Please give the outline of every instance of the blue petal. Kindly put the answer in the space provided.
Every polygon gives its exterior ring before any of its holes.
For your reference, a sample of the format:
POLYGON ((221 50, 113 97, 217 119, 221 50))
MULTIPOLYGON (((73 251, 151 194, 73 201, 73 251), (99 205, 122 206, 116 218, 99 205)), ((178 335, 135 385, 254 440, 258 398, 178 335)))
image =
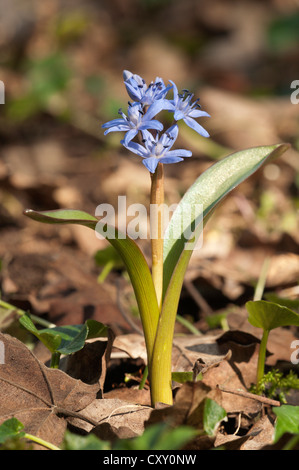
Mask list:
POLYGON ((124 124, 123 125, 115 126, 108 128, 104 133, 104 135, 106 135, 111 132, 121 131, 125 131, 127 132, 128 130, 128 126, 124 124))
POLYGON ((167 155, 167 156, 160 158, 159 161, 164 164, 168 164, 175 163, 179 162, 183 160, 184 159, 180 157, 170 156, 167 155))
POLYGON ((200 109, 192 109, 188 114, 188 116, 192 118, 205 117, 211 117, 207 112, 199 110, 200 109))
POLYGON ((122 140, 121 143, 123 145, 129 150, 138 155, 142 157, 142 158, 146 158, 148 155, 148 153, 144 147, 138 143, 134 142, 130 142, 127 144, 126 145, 125 140, 122 140))
POLYGON ((177 122, 178 121, 185 118, 186 114, 180 110, 175 110, 174 114, 174 118, 177 122))
POLYGON ((123 77, 125 81, 127 80, 133 76, 133 73, 127 70, 124 70, 123 73, 123 77))
POLYGON ((168 152, 167 153, 167 157, 190 157, 192 156, 192 152, 190 150, 182 149, 174 149, 176 150, 171 150, 168 152))
POLYGON ((153 134, 149 131, 146 129, 141 131, 144 142, 144 144, 147 150, 148 154, 150 154, 153 148, 153 142, 157 142, 157 137, 153 136, 153 134))
POLYGON ((163 125, 160 121, 156 120, 145 120, 147 121, 143 121, 143 123, 137 127, 141 130, 150 129, 155 129, 160 131, 163 129, 163 125))
POLYGON ((158 159, 154 157, 150 157, 145 159, 144 159, 142 163, 143 163, 146 168, 152 173, 154 173, 159 162, 159 159, 158 159))
POLYGON ((172 142, 172 146, 175 140, 176 140, 178 135, 179 129, 177 124, 175 124, 171 126, 165 133, 169 138, 172 142))
POLYGON ((172 111, 173 110, 173 106, 169 100, 165 99, 161 99, 154 102, 154 103, 150 105, 145 115, 143 116, 147 119, 151 119, 157 115, 157 114, 163 110, 168 110, 172 111))
POLYGON ((173 97, 174 105, 176 105, 178 101, 178 90, 176 85, 173 81, 169 80, 169 81, 173 86, 173 91, 174 99, 173 97))
MULTIPOLYGON (((133 81, 134 80, 127 80, 129 81, 125 82, 126 89, 131 99, 132 99, 135 101, 140 101, 142 97, 142 95, 139 88, 137 86, 133 86, 135 85, 129 82, 133 81)), ((136 83, 134 79, 135 84, 136 85, 136 83)))
POLYGON ((138 132, 137 129, 133 129, 129 130, 126 134, 124 138, 125 145, 129 145, 127 144, 136 136, 138 132))
POLYGON ((123 125, 129 126, 128 125, 124 119, 120 118, 118 118, 105 123, 102 126, 102 128, 106 128, 114 126, 123 125))
POLYGON ((185 123, 191 128, 197 132, 204 137, 209 137, 209 133, 199 124, 192 118, 188 117, 185 117, 184 120, 185 123))

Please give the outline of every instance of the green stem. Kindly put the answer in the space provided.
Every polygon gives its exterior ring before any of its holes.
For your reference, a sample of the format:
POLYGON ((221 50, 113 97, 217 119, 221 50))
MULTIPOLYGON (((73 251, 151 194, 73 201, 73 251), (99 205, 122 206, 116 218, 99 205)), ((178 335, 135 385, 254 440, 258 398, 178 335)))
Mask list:
POLYGON ((31 440, 36 443, 45 447, 51 450, 61 450, 61 449, 54 445, 42 439, 30 434, 26 433, 25 433, 24 437, 31 440))
POLYGON ((190 332, 196 335, 202 335, 202 334, 190 321, 178 314, 176 316, 177 321, 187 328, 190 332))
POLYGON ((143 389, 148 376, 148 366, 146 366, 144 370, 142 379, 139 386, 139 390, 142 390, 143 389))
MULTIPOLYGON (((5 309, 10 310, 16 313, 20 316, 22 316, 26 314, 27 313, 23 310, 18 308, 2 300, 0 300, 0 307, 4 308, 5 309)), ((56 326, 56 325, 51 323, 46 320, 35 315, 30 314, 30 318, 36 323, 47 328, 51 328, 56 326)))
POLYGON ((266 354, 266 350, 267 342, 270 330, 264 330, 260 345, 257 369, 257 385, 261 381, 264 375, 264 371, 266 354))
POLYGON ((256 286, 253 299, 254 301, 261 300, 263 296, 265 286, 270 263, 270 259, 271 258, 267 257, 264 262, 262 266, 261 272, 256 286))
POLYGON ((110 272, 114 267, 115 266, 115 262, 113 260, 109 260, 103 268, 99 276, 98 277, 98 281, 99 283, 103 283, 110 272))
POLYGON ((59 364, 61 353, 57 352, 52 353, 50 368, 58 369, 59 368, 59 364))
POLYGON ((292 437, 290 437, 289 441, 285 444, 282 450, 294 450, 294 449, 297 445, 299 442, 299 435, 295 435, 292 437))

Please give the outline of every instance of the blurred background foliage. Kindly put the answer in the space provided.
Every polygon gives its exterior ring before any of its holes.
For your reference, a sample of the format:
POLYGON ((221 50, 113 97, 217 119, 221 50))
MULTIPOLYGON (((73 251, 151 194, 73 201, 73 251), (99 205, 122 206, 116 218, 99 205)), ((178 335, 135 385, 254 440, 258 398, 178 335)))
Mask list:
POLYGON ((126 103, 121 74, 124 68, 144 76, 147 82, 160 75, 166 81, 171 78, 179 85, 196 90, 201 86, 215 87, 249 96, 290 96, 290 82, 299 77, 299 9, 297 0, 238 0, 129 0, 125 2, 121 0, 43 0, 0 0, 0 75, 6 86, 7 102, 4 112, 6 118, 21 121, 44 110, 62 118, 72 120, 71 113, 91 113, 99 122, 113 117, 121 102, 126 103))
MULTIPOLYGON (((157 76, 175 81, 179 88, 188 88, 201 98, 202 107, 213 116, 204 124, 209 130, 212 139, 202 139, 182 126, 181 139, 192 148, 194 155, 211 159, 222 157, 231 150, 258 145, 267 145, 283 141, 290 142, 295 152, 299 147, 299 106, 291 103, 291 82, 299 78, 299 0, 98 0, 0 0, 0 79, 4 82, 6 102, 0 109, 0 150, 13 143, 24 143, 51 135, 54 139, 58 129, 70 133, 70 141, 76 131, 91 139, 87 150, 94 156, 110 156, 110 150, 121 149, 119 135, 111 134, 104 139, 101 124, 117 116, 117 111, 121 106, 126 107, 127 97, 122 78, 122 70, 127 69, 142 76, 149 82, 157 76)), ((298 208, 298 153, 288 152, 287 160, 292 172, 287 189, 298 208)), ((265 185, 281 178, 281 169, 274 166, 268 168, 265 185)), ((271 214, 270 199, 270 192, 261 197, 259 214, 271 214)), ((170 175, 180 178, 180 169, 174 167, 168 170, 170 175)), ((77 154, 86 157, 86 145, 81 150, 77 146, 77 154)), ((195 179, 186 173, 186 184, 195 179)), ((75 144, 66 150, 72 155, 75 144)), ((293 223, 296 212, 292 206, 293 223)))
MULTIPOLYGON (((24 208, 44 209, 77 208, 93 213, 100 202, 110 203, 117 208, 117 196, 126 194, 128 203, 148 204, 149 176, 137 157, 128 154, 120 144, 120 133, 111 133, 104 138, 102 124, 116 117, 119 107, 126 108, 128 98, 121 73, 126 69, 143 76, 148 83, 158 76, 175 82, 179 89, 189 88, 200 100, 203 109, 211 115, 211 119, 202 119, 201 124, 209 131, 211 139, 203 139, 182 123, 177 146, 192 150, 194 156, 180 165, 166 165, 166 203, 175 204, 200 173, 218 159, 233 151, 255 146, 289 142, 292 148, 277 161, 267 165, 226 199, 224 211, 217 211, 206 228, 203 247, 195 254, 187 282, 193 283, 214 310, 252 297, 252 287, 258 278, 266 256, 272 257, 273 267, 268 277, 268 289, 296 287, 294 295, 298 297, 299 258, 299 105, 291 102, 292 82, 299 79, 299 0, 0 0, 0 78, 5 84, 5 105, 0 105, 0 212, 1 224, 0 260, 4 280, 1 289, 8 300, 19 299, 23 291, 26 300, 31 272, 33 292, 46 268, 31 254, 53 250, 62 253, 61 246, 78 250, 64 264, 68 278, 79 250, 99 268, 99 282, 108 281, 113 272, 122 273, 122 267, 110 252, 96 252, 107 247, 91 234, 74 229, 56 230, 29 223, 23 215, 24 208), (16 255, 16 247, 25 254, 7 281, 5 268, 16 255), (35 263, 29 271, 27 252, 35 263), (250 285, 249 295, 244 287, 250 285)), ((103 316, 104 306, 98 319, 105 323, 103 316)), ((107 321, 113 320, 110 312, 107 321)), ((146 255, 149 249, 145 242, 146 255)))

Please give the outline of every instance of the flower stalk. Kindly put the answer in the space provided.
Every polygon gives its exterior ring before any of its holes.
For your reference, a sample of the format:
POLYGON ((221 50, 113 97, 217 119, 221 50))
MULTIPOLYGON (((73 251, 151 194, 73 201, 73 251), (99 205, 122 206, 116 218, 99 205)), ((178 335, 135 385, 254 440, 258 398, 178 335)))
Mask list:
POLYGON ((151 217, 151 238, 152 260, 152 274, 153 282, 155 287, 158 305, 160 311, 162 306, 163 282, 163 231, 164 213, 163 209, 164 199, 164 175, 163 164, 159 163, 156 169, 155 173, 151 174, 151 193, 150 198, 151 210, 154 209, 154 217, 151 217))
POLYGON ((270 330, 268 330, 264 329, 263 334, 260 345, 258 361, 257 370, 257 377, 256 381, 258 385, 262 379, 264 375, 265 362, 266 356, 266 348, 269 334, 270 330))

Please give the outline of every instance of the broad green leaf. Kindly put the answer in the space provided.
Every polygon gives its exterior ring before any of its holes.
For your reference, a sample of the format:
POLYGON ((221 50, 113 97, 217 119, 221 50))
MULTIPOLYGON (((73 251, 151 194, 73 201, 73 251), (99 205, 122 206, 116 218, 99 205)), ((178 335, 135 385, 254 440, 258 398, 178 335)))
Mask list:
POLYGON ((277 144, 279 145, 265 146, 247 149, 232 154, 214 164, 203 173, 187 191, 178 205, 165 232, 164 239, 164 295, 168 287, 172 275, 180 259, 182 252, 184 258, 190 258, 193 250, 187 249, 190 248, 189 238, 184 237, 184 233, 194 232, 196 240, 198 239, 203 225, 219 203, 226 196, 237 186, 251 175, 263 164, 267 161, 277 157, 286 151, 290 146, 286 144, 277 144))
POLYGON ((31 319, 29 314, 25 314, 21 316, 19 320, 20 324, 40 340, 49 350, 52 354, 57 351, 61 342, 61 336, 56 332, 50 330, 50 329, 44 332, 38 330, 35 326, 31 319))
POLYGON ((166 385, 171 383, 171 373, 172 351, 173 336, 179 300, 185 273, 189 261, 189 257, 183 257, 174 272, 172 277, 164 299, 157 330, 155 345, 153 351, 151 369, 151 374, 152 378, 151 389, 152 398, 153 402, 161 401, 161 395, 160 388, 166 394, 163 398, 163 402, 168 403, 172 400, 171 386, 166 385))
POLYGON ((47 333, 50 334, 53 330, 53 334, 57 334, 61 339, 59 346, 56 351, 62 354, 67 355, 71 354, 80 350, 83 348, 88 335, 88 328, 86 324, 76 325, 60 326, 49 329, 44 329, 40 331, 42 335, 47 333))
POLYGON ((107 337, 108 335, 108 327, 100 322, 99 322, 95 320, 89 319, 85 322, 88 328, 88 332, 86 340, 87 339, 89 339, 103 337, 107 337))
POLYGON ((215 435, 215 433, 221 421, 225 419, 227 415, 225 410, 215 401, 206 397, 204 407, 204 414, 203 419, 204 429, 207 434, 211 436, 215 435))
POLYGON ((170 372, 171 368, 171 346, 173 339, 171 332, 174 330, 175 318, 185 274, 193 251, 190 247, 190 239, 185 238, 184 233, 190 231, 191 226, 194 233, 194 238, 197 239, 202 229, 203 225, 217 205, 230 191, 252 174, 267 160, 278 156, 288 149, 289 145, 274 145, 274 146, 254 148, 235 153, 216 163, 203 173, 189 189, 179 204, 172 217, 164 236, 164 254, 163 303, 159 321, 152 362, 152 394, 159 396, 159 391, 154 389, 155 384, 164 384, 163 390, 167 388, 166 384, 171 382, 170 372), (191 224, 189 216, 185 219, 182 215, 186 209, 190 211, 192 207, 192 219, 191 224), (181 237, 177 233, 177 227, 181 228, 181 237))
POLYGON ((86 340, 92 338, 107 336, 108 328, 101 323, 94 320, 87 320, 85 324, 77 325, 60 326, 51 328, 37 329, 28 314, 24 314, 19 321, 24 327, 33 334, 53 353, 58 352, 65 355, 71 354, 83 348, 86 340))
POLYGON ((68 431, 65 434, 63 446, 63 450, 110 450, 114 451, 125 450, 129 450, 133 451, 140 450, 176 450, 180 449, 197 435, 197 431, 195 429, 188 426, 179 426, 178 428, 174 429, 163 423, 157 423, 159 424, 152 425, 145 429, 143 434, 134 438, 126 439, 117 439, 112 445, 107 441, 103 441, 99 439, 94 435, 80 436, 74 434, 68 431))
POLYGON ((248 320, 253 326, 261 328, 264 330, 269 331, 275 328, 279 327, 295 325, 295 326, 299 326, 299 315, 295 312, 287 307, 271 302, 261 300, 259 301, 250 301, 246 303, 246 308, 249 314, 248 320))
POLYGON ((279 407, 273 407, 272 410, 276 414, 277 418, 275 425, 274 434, 274 442, 276 442, 286 433, 299 434, 299 406, 283 405, 279 407))
POLYGON ((110 450, 111 446, 109 442, 103 441, 98 438, 93 434, 88 434, 90 435, 83 436, 66 431, 64 437, 63 446, 63 450, 81 451, 84 450, 110 450))
POLYGON ((188 426, 180 426, 174 429, 165 423, 158 423, 147 427, 142 435, 132 439, 118 440, 113 446, 113 450, 178 450, 193 439, 197 435, 197 431, 193 428, 188 426))
POLYGON ((8 439, 14 438, 17 437, 22 437, 26 434, 23 431, 24 427, 22 423, 20 421, 13 417, 3 422, 0 426, 0 444, 2 444, 8 439))
MULTIPOLYGON (((136 243, 131 238, 115 229, 115 237, 106 238, 117 251, 123 260, 131 280, 138 305, 144 332, 149 360, 150 361, 154 343, 159 316, 159 310, 155 291, 150 270, 144 256, 136 243)), ((99 223, 103 228, 106 224, 102 223, 95 217, 85 212, 76 210, 69 210, 59 210, 38 212, 31 210, 25 210, 25 215, 36 221, 52 224, 76 224, 88 227, 96 231, 99 223)))
POLYGON ((269 292, 264 294, 264 298, 269 301, 272 302, 276 303, 280 305, 285 306, 299 313, 299 299, 292 299, 278 296, 278 295, 273 292, 269 292))

